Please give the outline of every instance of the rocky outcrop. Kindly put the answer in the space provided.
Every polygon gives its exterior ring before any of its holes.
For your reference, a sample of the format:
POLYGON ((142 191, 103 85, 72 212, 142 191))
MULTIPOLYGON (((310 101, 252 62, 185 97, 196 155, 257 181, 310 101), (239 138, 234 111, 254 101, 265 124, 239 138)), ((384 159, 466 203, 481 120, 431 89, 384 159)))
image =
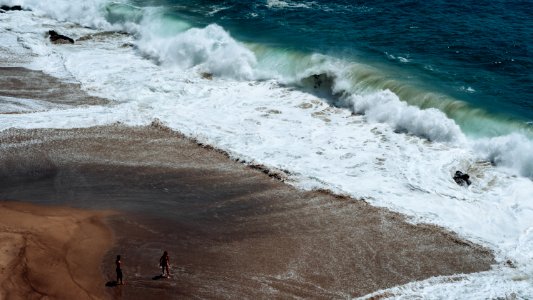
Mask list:
POLYGON ((72 38, 59 34, 55 31, 53 30, 51 30, 47 33, 49 33, 50 41, 55 44, 73 44, 74 42, 74 40, 72 38))
POLYGON ((24 9, 19 5, 11 6, 3 5, 1 6, 0 7, 0 12, 11 11, 21 11, 24 9))
POLYGON ((453 177, 454 181, 459 185, 464 186, 468 186, 472 183, 471 182, 469 178, 469 175, 460 171, 456 171, 453 177))

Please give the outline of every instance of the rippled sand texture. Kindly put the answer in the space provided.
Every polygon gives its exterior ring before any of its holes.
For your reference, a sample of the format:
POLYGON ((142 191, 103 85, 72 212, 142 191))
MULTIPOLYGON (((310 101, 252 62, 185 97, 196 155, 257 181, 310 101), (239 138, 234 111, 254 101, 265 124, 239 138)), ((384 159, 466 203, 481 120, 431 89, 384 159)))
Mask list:
POLYGON ((102 257, 111 245, 111 232, 102 222, 102 218, 110 213, 86 211, 76 209, 60 207, 44 207, 21 203, 7 202, 0 202, 0 299, 101 299, 107 296, 103 288, 104 284, 100 266, 102 257))
MULTIPOLYGON (((81 105, 100 105, 108 103, 107 100, 90 96, 80 90, 79 84, 73 83, 65 83, 40 71, 36 71, 18 67, 0 67, 0 105, 3 106, 11 99, 30 99, 43 106, 45 101, 51 105, 49 107, 81 105)), ((26 113, 30 108, 24 107, 26 113)), ((0 113, 3 113, 2 108, 0 108, 0 113)))
POLYGON ((461 240, 445 230, 431 226, 415 226, 407 223, 401 215, 367 205, 364 201, 334 196, 324 192, 308 192, 300 191, 262 172, 230 159, 224 153, 202 146, 158 125, 132 128, 119 125, 72 130, 9 130, 1 133, 0 198, 22 200, 40 203, 60 203, 86 208, 112 209, 123 213, 109 220, 117 238, 115 246, 106 256, 103 267, 110 281, 114 275, 113 256, 123 254, 126 286, 106 289, 113 298, 146 299, 161 297, 197 296, 210 298, 283 297, 341 298, 362 295, 381 289, 432 276, 488 270, 494 258, 488 250, 461 240), (164 250, 170 251, 172 279, 159 279, 158 259, 164 250))

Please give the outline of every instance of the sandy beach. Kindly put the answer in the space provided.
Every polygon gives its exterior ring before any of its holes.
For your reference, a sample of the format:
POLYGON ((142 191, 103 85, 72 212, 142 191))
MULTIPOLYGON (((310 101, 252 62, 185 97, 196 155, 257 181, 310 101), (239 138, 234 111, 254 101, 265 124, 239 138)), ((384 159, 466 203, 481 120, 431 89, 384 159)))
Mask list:
MULTIPOLYGON (((156 120, 149 126, 129 127, 121 124, 81 129, 10 129, 0 133, 0 198, 12 202, 1 202, 2 275, 1 280, 2 298, 19 299, 47 297, 54 299, 161 299, 196 298, 220 299, 253 298, 284 298, 345 299, 435 276, 488 270, 494 262, 493 254, 487 249, 463 240, 453 233, 435 226, 410 224, 403 215, 368 205, 364 200, 334 195, 327 191, 301 191, 283 182, 290 173, 233 159, 228 154, 185 137, 156 120), (108 286, 115 278, 114 257, 122 255, 126 286, 108 286), (170 251, 172 278, 161 279, 158 260, 164 250, 170 251)), ((52 107, 110 104, 107 100, 90 96, 81 90, 78 84, 63 82, 41 72, 20 68, 2 67, 0 79, 0 92, 8 105, 13 97, 38 100, 40 110, 52 107)), ((7 110, 7 114, 19 112, 7 110)))
POLYGON ((39 299, 391 299, 533 299, 533 155, 533 137, 524 70, 528 69, 527 43, 515 43, 526 19, 519 2, 501 11, 501 2, 490 5, 413 2, 395 6, 385 2, 302 1, 198 2, 182 1, 66 1, 0 0, 0 300, 39 299), (170 276, 164 277, 158 261, 166 250, 170 256, 170 276), (120 254, 125 285, 116 285, 115 257, 120 254), (489 27, 501 23, 518 27, 497 36, 489 27), (476 40, 466 39, 465 28, 476 31, 476 40))
POLYGON ((105 298, 101 266, 103 256, 111 246, 112 234, 108 227, 102 222, 102 218, 110 214, 103 212, 95 212, 62 207, 40 206, 17 202, 0 202, 0 299, 100 299, 105 298))
MULTIPOLYGON (((65 205, 85 209, 112 210, 121 213, 107 218, 107 222, 114 233, 115 239, 112 247, 93 252, 94 247, 84 247, 82 256, 99 257, 104 277, 100 286, 94 285, 94 294, 116 299, 207 298, 241 298, 245 297, 274 298, 298 297, 311 298, 347 298, 364 295, 377 290, 433 276, 475 272, 489 269, 494 260, 489 250, 460 239, 455 234, 434 226, 409 224, 402 215, 368 205, 364 201, 337 196, 321 191, 300 191, 284 183, 268 172, 231 159, 224 153, 196 143, 156 123, 146 127, 127 127, 122 125, 64 130, 7 130, 0 135, 2 161, 0 187, 0 198, 49 205, 65 205), (114 257, 119 254, 123 257, 126 285, 122 287, 104 287, 103 282, 114 279, 114 257), (157 261, 164 250, 168 250, 171 258, 171 279, 161 279, 157 261)), ((28 290, 28 284, 21 280, 17 289, 28 290)))
MULTIPOLYGON (((155 120, 150 126, 130 127, 119 124, 81 129, 10 129, 0 133, 0 199, 18 202, 1 202, 2 246, 2 293, 7 300, 47 296, 53 299, 90 299, 265 298, 291 298, 346 299, 433 276, 489 270, 495 259, 489 250, 461 239, 454 234, 436 226, 410 224, 403 215, 368 205, 365 201, 331 194, 327 191, 301 191, 283 182, 288 174, 282 170, 273 170, 233 159, 226 153, 186 138, 155 120), (164 250, 170 251, 172 278, 161 279, 158 260, 164 250), (114 258, 121 254, 126 286, 105 286, 115 279, 114 258), (95 211, 116 211, 113 215, 95 211)), ((21 68, 2 68, 0 96, 32 98, 55 104, 80 105, 97 105, 107 102, 81 92, 79 85, 62 82, 42 73, 21 68)))

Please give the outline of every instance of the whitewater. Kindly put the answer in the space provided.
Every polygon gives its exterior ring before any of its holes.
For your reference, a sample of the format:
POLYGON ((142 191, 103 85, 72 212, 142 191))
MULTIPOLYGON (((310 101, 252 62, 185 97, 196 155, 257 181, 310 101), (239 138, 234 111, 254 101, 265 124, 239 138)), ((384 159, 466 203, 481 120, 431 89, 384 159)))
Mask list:
MULTIPOLYGON (((34 100, 0 97, 0 131, 15 128, 77 128, 120 123, 133 126, 150 124, 155 120, 176 131, 225 151, 233 157, 251 164, 261 164, 285 173, 288 183, 305 190, 326 189, 405 214, 411 222, 436 224, 455 232, 465 239, 488 247, 494 251, 497 262, 489 272, 432 278, 386 290, 391 298, 458 299, 482 299, 504 297, 533 299, 533 144, 530 131, 516 124, 507 124, 506 134, 495 137, 473 137, 465 134, 456 121, 437 108, 422 108, 402 100, 392 88, 372 89, 353 78, 355 74, 377 74, 373 67, 355 62, 350 63, 324 54, 289 53, 257 44, 238 42, 226 29, 216 24, 196 28, 184 21, 165 20, 161 8, 139 8, 130 4, 95 0, 77 4, 65 1, 0 0, 0 5, 20 5, 32 11, 0 13, 0 54, 4 59, 1 66, 19 66, 42 71, 68 82, 80 83, 89 94, 111 100, 112 104, 101 106, 85 106, 51 105, 34 100), (44 34, 52 29, 79 40, 73 45, 52 45, 44 34), (473 184, 467 187, 458 186, 451 177, 457 169, 470 174, 473 184), (121 22, 109 22, 110 13, 121 22)), ((297 4, 281 1, 268 1, 268 5, 277 9, 297 4)))

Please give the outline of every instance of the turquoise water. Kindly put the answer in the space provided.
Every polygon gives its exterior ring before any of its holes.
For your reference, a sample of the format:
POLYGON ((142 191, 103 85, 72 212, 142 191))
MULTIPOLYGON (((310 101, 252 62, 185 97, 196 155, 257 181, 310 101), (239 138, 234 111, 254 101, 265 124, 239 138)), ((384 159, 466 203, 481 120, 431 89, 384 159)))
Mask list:
POLYGON ((457 122, 468 135, 495 136, 519 130, 531 135, 533 118, 533 78, 530 71, 533 66, 531 54, 533 37, 533 1, 493 1, 481 3, 477 1, 398 1, 394 2, 384 1, 193 1, 135 1, 131 4, 142 7, 161 7, 166 18, 184 21, 198 28, 214 23, 220 25, 239 41, 253 45, 258 59, 272 62, 273 53, 286 53, 284 59, 293 61, 288 63, 277 60, 275 64, 296 72, 304 54, 318 53, 341 59, 345 62, 370 66, 363 71, 354 67, 353 86, 357 88, 390 89, 404 101, 423 108, 434 107, 440 109, 457 122))

